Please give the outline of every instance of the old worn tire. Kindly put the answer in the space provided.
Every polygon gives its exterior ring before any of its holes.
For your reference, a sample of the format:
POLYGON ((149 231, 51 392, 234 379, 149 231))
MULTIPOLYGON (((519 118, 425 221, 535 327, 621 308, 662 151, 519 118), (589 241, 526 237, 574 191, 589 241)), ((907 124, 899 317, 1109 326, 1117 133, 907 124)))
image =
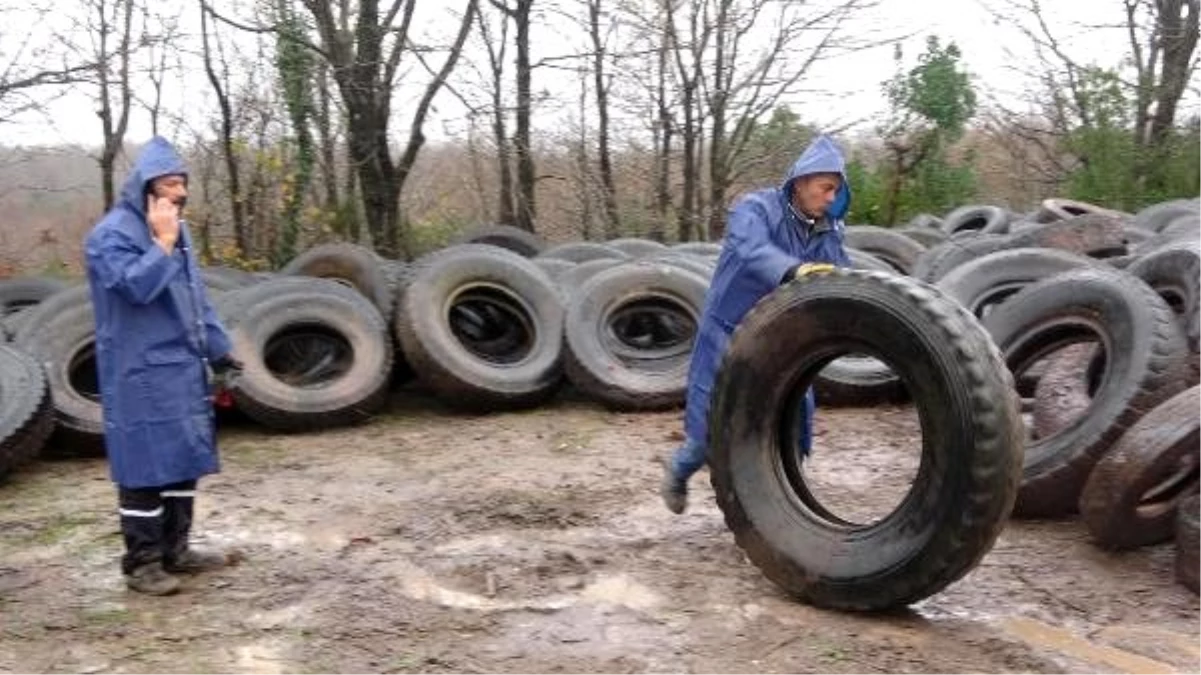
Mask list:
POLYGON ((64 455, 93 455, 102 453, 104 428, 95 359, 95 328, 94 315, 88 285, 75 287, 59 293, 29 310, 14 339, 14 344, 36 359, 43 367, 52 395, 57 431, 46 451, 64 455))
POLYGON ((545 272, 556 284, 563 275, 576 267, 577 263, 565 260, 553 258, 535 258, 534 263, 545 272))
POLYGON ((1176 580, 1195 593, 1199 593, 1199 579, 1201 564, 1201 533, 1199 533, 1199 510, 1201 510, 1201 497, 1195 494, 1181 501, 1178 507, 1176 525, 1176 551, 1174 568, 1176 580))
POLYGON ((1169 305, 1175 313, 1188 341, 1190 353, 1189 363, 1194 384, 1201 376, 1199 369, 1199 353, 1201 349, 1201 284, 1201 246, 1195 242, 1179 241, 1141 256, 1126 267, 1126 272, 1138 277, 1151 286, 1169 305))
POLYGON ((458 244, 487 244, 507 249, 525 257, 535 257, 546 247, 545 241, 535 233, 509 225, 485 225, 470 230, 462 234, 454 241, 458 244))
POLYGON ((996 234, 1005 234, 1007 226, 1012 218, 1010 213, 1002 207, 987 205, 966 205, 950 211, 943 219, 941 228, 946 234, 951 235, 962 231, 973 230, 983 233, 996 234))
POLYGON ((1198 491, 1198 471, 1201 466, 1201 421, 1198 417, 1201 402, 1198 387, 1194 386, 1161 403, 1132 425, 1098 462, 1091 472, 1080 497, 1079 508, 1082 519, 1097 544, 1107 549, 1127 549, 1169 541, 1174 535, 1177 507, 1182 497, 1198 491))
POLYGON ((508 250, 482 245, 465 245, 432 253, 416 262, 404 288, 394 321, 405 356, 423 382, 450 405, 473 410, 510 409, 534 406, 553 396, 562 379, 563 299, 552 281, 534 262, 508 250), (466 323, 483 312, 498 318, 484 326, 491 333, 479 339, 465 331, 480 328, 466 323))
POLYGON ((717 376, 709 418, 711 477, 718 503, 738 544, 767 577, 805 602, 838 609, 881 610, 907 605, 929 596, 965 575, 993 545, 1012 507, 1021 471, 1022 424, 1012 382, 994 345, 975 319, 933 288, 902 276, 840 269, 783 286, 758 303, 735 331, 717 376), (823 363, 845 352, 849 343, 865 346, 899 370, 914 398, 922 422, 923 456, 912 489, 893 513, 866 527, 840 520, 811 498, 795 448, 800 398, 823 363))
POLYGON ((538 257, 561 259, 579 263, 600 259, 629 260, 633 257, 624 252, 601 243, 581 241, 559 244, 545 249, 538 257))
POLYGON ((1085 202, 1061 198, 1050 198, 1042 201, 1039 207, 1035 212, 1033 220, 1039 223, 1050 223, 1089 214, 1098 214, 1116 218, 1118 212, 1085 202))
POLYGON ((1170 308, 1150 287, 1125 273, 1100 266, 1069 271, 1028 286, 982 320, 1004 355, 1010 371, 1019 375, 1044 355, 1070 343, 1094 338, 1106 346, 1104 373, 1087 414, 1059 433, 1030 441, 1026 448, 1022 485, 1014 514, 1031 517, 1054 517, 1074 512, 1081 488, 1098 458, 1146 411, 1187 387, 1187 378, 1179 366, 1187 353, 1187 344, 1170 308))
POLYGON ((1064 250, 1100 258, 1127 254, 1123 223, 1111 215, 1100 213, 1092 213, 1072 217, 1026 228, 1010 235, 1009 248, 1030 247, 1042 247, 1064 250))
POLYGON ((622 264, 625 261, 609 258, 600 258, 576 264, 574 268, 560 275, 556 282, 566 297, 572 297, 576 291, 580 287, 592 277, 601 272, 622 264))
POLYGON ((10 279, 0 279, 0 317, 4 317, 34 306, 48 298, 70 287, 67 282, 51 277, 18 277, 10 279))
POLYGON ((394 292, 384 268, 384 262, 376 253, 365 247, 347 242, 336 242, 319 245, 301 253, 283 267, 281 274, 322 278, 340 281, 350 285, 375 304, 381 315, 385 317, 391 316, 394 292))
POLYGON ((1153 204, 1135 213, 1132 224, 1138 227, 1155 232, 1159 232, 1176 218, 1182 215, 1198 215, 1198 203, 1194 200, 1176 199, 1153 204))
POLYGON ((40 454, 53 429, 54 421, 50 389, 40 364, 24 352, 10 346, 0 345, 0 479, 40 454))
POLYGON ((937 216, 927 213, 919 213, 911 218, 905 224, 905 228, 913 228, 932 229, 941 231, 941 228, 943 220, 937 216))
POLYGON ((365 421, 381 409, 386 399, 394 356, 387 324, 372 303, 355 290, 330 280, 310 279, 302 284, 269 282, 238 292, 241 297, 234 302, 221 304, 222 318, 245 369, 231 387, 238 409, 262 425, 281 431, 299 431, 347 425, 365 421))
POLYGON ((914 240, 925 248, 929 248, 943 242, 947 239, 947 235, 939 229, 932 227, 909 226, 898 229, 897 232, 914 240))
POLYGON ((901 274, 910 274, 917 259, 927 247, 899 232, 885 228, 867 225, 846 227, 845 241, 846 245, 871 254, 884 261, 901 274))
POLYGON ((940 290, 957 301, 975 316, 980 317, 1025 286, 1052 275, 1073 269, 1098 264, 1088 257, 1064 251, 1034 248, 1019 248, 1002 250, 987 254, 957 266, 936 282, 940 290))
MULTIPOLYGON (((568 379, 581 391, 612 409, 625 411, 666 409, 683 405, 692 348, 704 304, 707 282, 700 274, 660 261, 640 261, 624 264, 599 272, 577 289, 567 309, 564 332, 566 349, 565 368, 568 379), (689 334, 671 334, 669 343, 642 346, 628 343, 620 328, 623 322, 633 322, 644 327, 659 323, 662 316, 676 333, 682 328, 689 334)), ((637 338, 651 337, 645 329, 637 338)))

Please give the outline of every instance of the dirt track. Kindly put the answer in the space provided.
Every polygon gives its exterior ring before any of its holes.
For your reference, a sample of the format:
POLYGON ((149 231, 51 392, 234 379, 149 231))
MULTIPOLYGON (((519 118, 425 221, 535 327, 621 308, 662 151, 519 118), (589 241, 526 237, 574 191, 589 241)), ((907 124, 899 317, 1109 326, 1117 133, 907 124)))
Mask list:
MULTIPOLYGON (((589 671, 832 672, 1199 672, 1199 599, 1172 580, 1173 544, 1113 555, 1092 546, 1080 522, 1012 523, 979 568, 944 592, 899 615, 869 617, 820 610, 796 603, 763 578, 734 545, 703 474, 694 481, 693 508, 683 518, 670 515, 658 502, 656 457, 673 449, 680 414, 619 415, 566 399, 537 411, 479 417, 448 414, 423 397, 396 395, 388 414, 363 427, 299 436, 276 436, 247 425, 223 430, 224 473, 201 482, 197 535, 246 554, 243 564, 189 581, 181 595, 157 600, 126 593, 115 564, 121 548, 112 489, 103 460, 42 461, 0 485, 0 671, 243 672, 589 671)), ((853 513, 882 512, 899 497, 900 478, 912 474, 917 435, 913 412, 902 407, 821 412, 814 468, 826 478, 826 494, 853 513)))

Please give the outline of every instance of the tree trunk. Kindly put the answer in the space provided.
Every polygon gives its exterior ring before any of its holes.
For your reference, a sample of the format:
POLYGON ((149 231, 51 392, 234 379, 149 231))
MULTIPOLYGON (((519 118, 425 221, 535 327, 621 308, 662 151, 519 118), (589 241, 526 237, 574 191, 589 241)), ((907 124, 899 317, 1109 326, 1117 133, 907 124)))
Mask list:
POLYGON ((536 176, 531 144, 532 85, 530 55, 530 23, 533 0, 517 0, 513 15, 516 32, 516 101, 514 147, 517 165, 517 191, 515 223, 517 227, 533 232, 536 215, 535 192, 536 176))
POLYGON ((650 238, 661 242, 666 240, 666 223, 671 205, 670 179, 673 121, 667 98, 667 82, 668 54, 670 39, 670 31, 665 20, 657 55, 656 94, 657 121, 655 128, 654 217, 649 234, 650 238))
POLYGON ((1156 5, 1158 9, 1157 24, 1163 59, 1160 82, 1155 95, 1156 108, 1150 124, 1150 141, 1157 146, 1162 145, 1168 138, 1173 127, 1179 102, 1188 85, 1192 69, 1193 56, 1198 40, 1198 14, 1201 9, 1201 0, 1157 0, 1156 5), (1186 10, 1188 15, 1181 16, 1186 10))
POLYGON ((593 71, 598 123, 598 160, 603 204, 605 215, 605 234, 608 239, 620 237, 621 230, 610 147, 609 113, 608 102, 609 85, 606 81, 605 61, 606 49, 600 33, 601 0, 588 0, 589 29, 593 50, 593 71))
POLYGON ((228 93, 214 66, 209 40, 208 23, 209 10, 202 5, 201 12, 201 31, 204 63, 207 76, 216 96, 220 112, 220 141, 226 172, 226 176, 236 250, 238 257, 252 257, 253 248, 247 226, 245 197, 242 190, 240 170, 234 147, 234 117, 228 93))

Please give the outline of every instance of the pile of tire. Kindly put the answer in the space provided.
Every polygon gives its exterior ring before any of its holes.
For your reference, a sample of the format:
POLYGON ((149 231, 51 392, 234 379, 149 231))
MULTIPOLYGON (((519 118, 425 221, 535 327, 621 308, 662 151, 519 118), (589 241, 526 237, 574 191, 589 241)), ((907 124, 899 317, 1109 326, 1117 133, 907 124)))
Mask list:
POLYGON ((1020 217, 993 207, 967 207, 948 214, 939 222, 927 220, 917 227, 940 228, 949 238, 921 255, 913 273, 936 286, 982 320, 1011 371, 1026 414, 1027 433, 1021 483, 1013 513, 1018 517, 1049 518, 1078 514, 1095 542, 1106 549, 1125 549, 1177 540, 1177 579, 1197 591, 1197 499, 1201 462, 1198 410, 1198 302, 1201 273, 1201 224, 1196 200, 1178 200, 1154 205, 1135 214, 1122 214, 1067 200, 1048 200, 1036 211, 1020 217))

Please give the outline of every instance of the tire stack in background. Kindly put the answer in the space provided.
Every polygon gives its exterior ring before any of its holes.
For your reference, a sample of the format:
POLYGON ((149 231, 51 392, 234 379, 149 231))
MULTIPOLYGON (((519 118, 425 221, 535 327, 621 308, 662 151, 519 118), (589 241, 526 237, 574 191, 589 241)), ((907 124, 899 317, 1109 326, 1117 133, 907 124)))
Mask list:
MULTIPOLYGON (((296 432, 359 423, 384 409, 390 389, 412 385, 453 408, 478 412, 539 406, 556 396, 565 386, 613 411, 678 409, 683 404, 691 349, 721 247, 712 243, 667 244, 636 238, 551 244, 516 227, 490 226, 467 232, 455 243, 410 262, 386 260, 360 245, 338 243, 313 246, 275 273, 252 273, 225 267, 205 267, 202 279, 247 368, 233 393, 238 413, 273 430, 296 432)), ((1196 200, 1173 200, 1128 215, 1069 200, 1051 199, 1024 215, 991 205, 966 205, 939 216, 924 214, 897 228, 849 225, 844 239, 854 267, 912 277, 954 299, 984 325, 1014 377, 1027 423, 1028 439, 1016 514, 1025 517, 1063 517, 1078 512, 1099 546, 1118 549, 1179 540, 1181 580, 1195 589, 1198 473, 1198 289, 1201 227, 1196 200)), ((86 286, 37 277, 0 281, 0 351, 0 476, 42 453, 101 454, 102 423, 94 359, 94 322, 86 286)), ((814 384, 820 406, 868 406, 907 400, 907 388, 886 364, 869 354, 845 354, 825 367, 814 384)))

